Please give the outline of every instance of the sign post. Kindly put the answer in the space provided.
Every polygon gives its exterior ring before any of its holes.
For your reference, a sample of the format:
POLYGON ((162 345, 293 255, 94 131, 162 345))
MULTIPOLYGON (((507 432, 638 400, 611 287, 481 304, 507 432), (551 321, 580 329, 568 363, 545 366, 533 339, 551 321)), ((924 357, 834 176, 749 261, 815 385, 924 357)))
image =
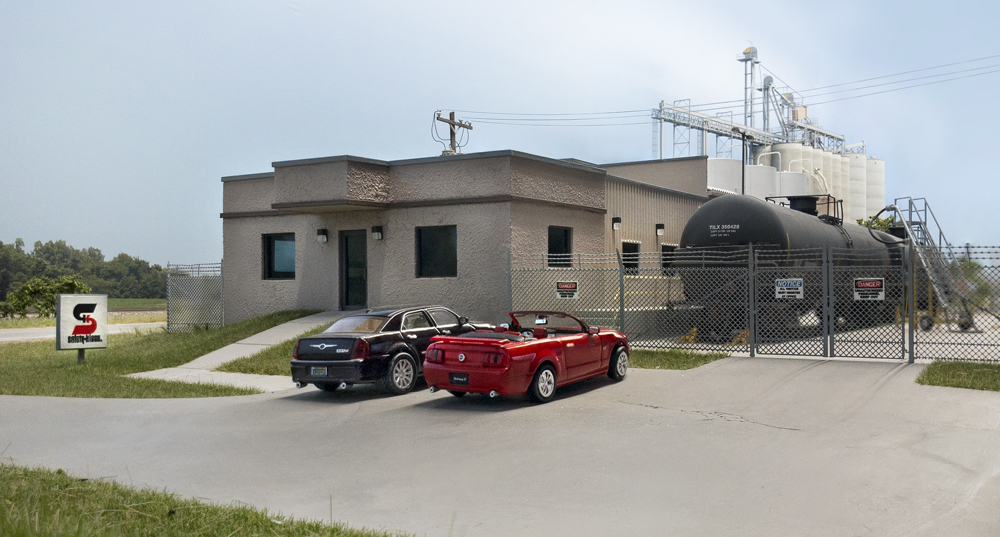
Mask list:
POLYGON ((107 348, 107 295, 79 294, 58 294, 56 305, 56 350, 77 350, 78 365, 83 365, 85 361, 85 349, 107 348))

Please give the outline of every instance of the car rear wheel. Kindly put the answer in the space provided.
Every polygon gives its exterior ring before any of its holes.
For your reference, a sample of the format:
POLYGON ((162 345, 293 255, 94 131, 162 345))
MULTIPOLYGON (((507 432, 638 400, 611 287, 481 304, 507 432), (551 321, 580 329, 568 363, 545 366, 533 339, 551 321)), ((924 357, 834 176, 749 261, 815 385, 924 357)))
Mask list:
POLYGON ((618 381, 622 380, 625 376, 627 372, 629 363, 629 358, 627 350, 624 347, 620 346, 613 351, 609 366, 608 375, 613 380, 618 381))
POLYGON ((382 381, 383 389, 390 394, 399 395, 411 392, 416 383, 417 377, 416 363, 411 355, 405 352, 399 352, 393 356, 389 362, 386 374, 382 381))
POLYGON ((551 365, 546 364, 537 371, 528 390, 529 396, 538 403, 544 403, 553 399, 556 386, 556 377, 555 372, 551 365))
POLYGON ((447 391, 452 395, 456 397, 463 397, 468 393, 466 392, 449 390, 447 391))

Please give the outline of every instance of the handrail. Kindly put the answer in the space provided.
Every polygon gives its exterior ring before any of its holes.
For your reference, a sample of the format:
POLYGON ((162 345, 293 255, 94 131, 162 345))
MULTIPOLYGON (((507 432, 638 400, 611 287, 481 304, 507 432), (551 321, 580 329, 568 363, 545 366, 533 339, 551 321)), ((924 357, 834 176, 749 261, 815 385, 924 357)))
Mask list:
POLYGON ((757 165, 760 165, 760 159, 764 156, 773 154, 778 155, 778 166, 775 168, 780 171, 781 169, 781 153, 777 151, 773 151, 769 152, 766 152, 758 155, 757 161, 757 165))

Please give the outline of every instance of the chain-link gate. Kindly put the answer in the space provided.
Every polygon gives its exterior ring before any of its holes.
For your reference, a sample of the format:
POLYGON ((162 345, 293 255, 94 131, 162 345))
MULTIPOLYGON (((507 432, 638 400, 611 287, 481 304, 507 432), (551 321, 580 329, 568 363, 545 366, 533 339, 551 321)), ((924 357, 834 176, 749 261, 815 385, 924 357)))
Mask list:
POLYGON ((954 286, 945 300, 940 299, 913 251, 898 247, 872 250, 834 249, 778 251, 764 247, 721 250, 685 249, 657 254, 633 254, 549 256, 515 262, 510 276, 513 309, 569 311, 587 322, 624 331, 634 347, 727 352, 746 351, 755 354, 898 359, 931 358, 953 360, 1000 361, 1000 268, 991 263, 1000 259, 1000 249, 967 247, 967 257, 952 264, 954 286))
POLYGON ((167 264, 167 329, 169 333, 200 326, 223 326, 223 310, 222 263, 186 265, 167 264))

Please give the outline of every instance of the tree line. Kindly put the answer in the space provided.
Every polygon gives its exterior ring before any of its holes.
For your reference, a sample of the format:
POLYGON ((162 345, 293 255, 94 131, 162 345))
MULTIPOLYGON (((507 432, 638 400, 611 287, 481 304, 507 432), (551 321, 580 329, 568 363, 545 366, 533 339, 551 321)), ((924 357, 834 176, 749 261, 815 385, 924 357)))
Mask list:
POLYGON ((24 241, 18 237, 13 243, 0 243, 0 302, 8 299, 8 293, 15 293, 34 278, 41 278, 52 282, 74 280, 83 284, 96 294, 106 294, 111 298, 166 298, 166 269, 138 258, 122 253, 107 261, 100 250, 96 248, 77 249, 69 245, 63 240, 46 242, 36 241, 31 252, 26 251, 24 241))

